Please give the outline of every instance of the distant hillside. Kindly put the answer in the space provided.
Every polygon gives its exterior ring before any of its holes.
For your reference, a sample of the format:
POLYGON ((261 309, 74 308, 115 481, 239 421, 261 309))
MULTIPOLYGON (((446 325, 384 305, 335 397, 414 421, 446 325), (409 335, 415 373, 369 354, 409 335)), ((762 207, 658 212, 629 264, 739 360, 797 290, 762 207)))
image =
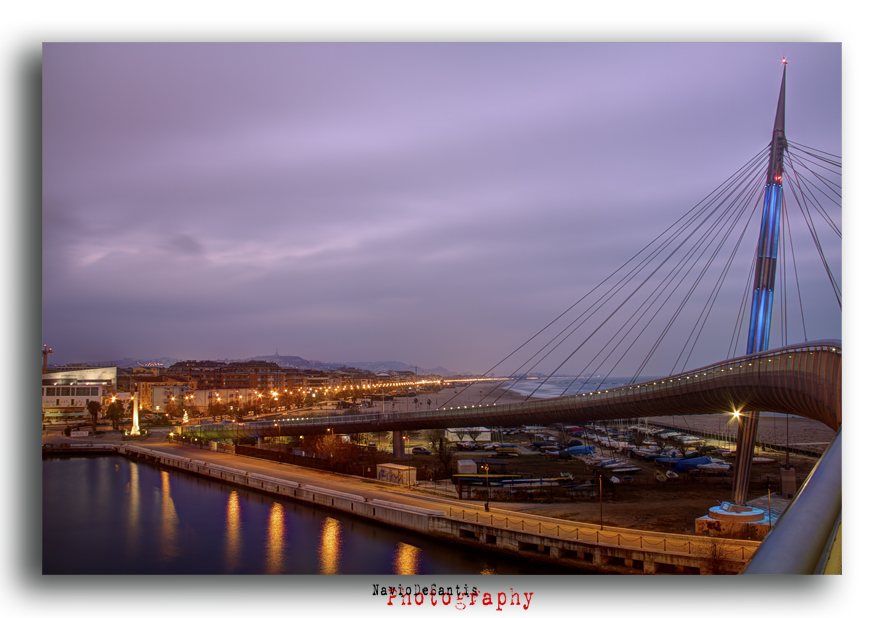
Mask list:
MULTIPOLYGON (((349 361, 345 363, 340 363, 336 366, 344 365, 370 371, 374 373, 388 373, 392 371, 408 371, 415 372, 417 368, 413 365, 408 365, 399 361, 387 361, 359 362, 349 361)), ((437 367, 433 369, 426 369, 418 367, 416 372, 420 375, 425 375, 429 374, 445 376, 457 375, 457 374, 442 367, 437 367)))
MULTIPOLYGON (((366 370, 376 373, 385 373, 393 371, 415 371, 415 366, 398 361, 350 362, 328 362, 305 359, 299 356, 271 354, 241 359, 206 359, 194 358, 186 360, 216 360, 228 363, 247 360, 256 360, 272 362, 277 364, 281 367, 325 371, 333 371, 344 366, 366 370)), ((115 366, 121 368, 150 367, 168 367, 183 359, 166 357, 151 359, 140 359, 126 358, 118 360, 86 363, 95 366, 115 366)), ((442 367, 437 367, 429 370, 418 367, 419 375, 431 374, 445 376, 459 375, 442 367)), ((58 366, 50 364, 53 369, 58 366)))
POLYGON ((276 363, 281 367, 305 369, 328 371, 332 371, 340 367, 341 364, 330 363, 319 361, 305 359, 299 356, 279 355, 273 355, 255 356, 246 360, 258 360, 276 363))
MULTIPOLYGON (((168 367, 182 359, 167 357, 160 357, 152 359, 140 359, 126 358, 118 360, 108 361, 78 362, 78 364, 83 364, 92 366, 107 367, 129 368, 142 367, 168 367)), ((55 365, 50 363, 48 367, 57 368, 61 366, 55 365)))

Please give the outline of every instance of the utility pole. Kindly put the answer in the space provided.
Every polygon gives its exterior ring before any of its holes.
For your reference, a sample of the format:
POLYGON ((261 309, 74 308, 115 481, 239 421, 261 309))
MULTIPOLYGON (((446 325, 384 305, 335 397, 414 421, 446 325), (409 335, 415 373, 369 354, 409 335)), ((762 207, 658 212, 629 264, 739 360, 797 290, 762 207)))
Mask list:
POLYGON ((42 373, 48 373, 48 356, 53 355, 53 351, 51 347, 49 347, 45 344, 43 344, 42 357, 42 373))

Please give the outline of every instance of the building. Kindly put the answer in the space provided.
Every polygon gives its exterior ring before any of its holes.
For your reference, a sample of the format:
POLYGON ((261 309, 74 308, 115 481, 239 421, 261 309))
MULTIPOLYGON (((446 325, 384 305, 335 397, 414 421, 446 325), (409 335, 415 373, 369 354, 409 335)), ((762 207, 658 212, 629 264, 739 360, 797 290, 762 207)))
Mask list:
POLYGON ((102 398, 116 393, 117 383, 117 367, 89 367, 56 371, 42 374, 42 414, 44 423, 91 420, 86 407, 89 401, 102 402, 102 398))

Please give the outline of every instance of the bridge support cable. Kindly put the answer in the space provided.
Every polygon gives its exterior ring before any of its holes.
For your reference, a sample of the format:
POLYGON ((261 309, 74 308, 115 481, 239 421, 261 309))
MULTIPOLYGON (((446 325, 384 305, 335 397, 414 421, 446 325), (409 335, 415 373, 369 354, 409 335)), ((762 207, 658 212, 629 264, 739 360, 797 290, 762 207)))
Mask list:
POLYGON ((840 228, 827 213, 815 196, 807 178, 797 174, 795 177, 795 185, 788 183, 795 198, 797 190, 801 197, 805 209, 811 212, 811 208, 814 208, 825 222, 833 231, 838 238, 842 239, 842 233, 840 228))
MULTIPOLYGON (((715 250, 708 260, 704 267, 662 332, 646 359, 636 372, 634 380, 637 379, 676 321, 683 309, 717 256, 739 221, 745 216, 751 200, 747 199, 737 212, 737 216, 732 221, 715 250)), ((670 373, 676 372, 679 362, 690 342, 693 334, 704 316, 705 309, 712 308, 711 299, 715 298, 718 286, 714 284, 713 289, 710 293, 693 327, 671 369, 670 373)), ((720 273, 717 283, 723 280, 723 276, 729 270, 732 260, 743 240, 746 231, 750 223, 750 218, 755 211, 756 206, 753 207, 741 233, 740 233, 729 257, 720 273)), ((708 246, 716 236, 711 236, 711 241, 708 246)), ((686 357, 684 367, 689 359, 686 357)))
MULTIPOLYGON (((740 178, 745 174, 747 169, 755 167, 758 162, 764 158, 767 149, 763 149, 747 162, 741 168, 667 228, 607 277, 576 301, 569 307, 500 361, 483 373, 480 377, 484 378, 520 351, 559 321, 604 285, 641 256, 684 220, 688 217, 689 221, 681 224, 682 230, 699 214, 694 211, 703 212, 709 205, 711 198, 732 184, 736 178, 740 178)), ((516 370, 509 374, 511 379, 540 352, 536 352, 533 356, 516 370)), ((655 257, 653 255, 645 258, 639 266, 634 266, 633 272, 655 257)), ((567 327, 552 339, 554 340, 569 328, 567 327)), ((549 343, 540 349, 545 349, 549 343)))
POLYGON ((718 208, 729 191, 734 192, 736 183, 742 182, 764 160, 765 150, 764 148, 738 171, 638 252, 613 273, 532 337, 484 374, 483 378, 511 357, 564 317, 621 271, 633 264, 632 268, 603 293, 601 297, 575 317, 515 370, 511 372, 510 378, 533 370, 567 339, 582 325, 604 305, 608 302, 682 234, 711 208, 718 208))
POLYGON ((790 160, 797 162, 823 184, 826 189, 820 193, 829 200, 835 206, 841 210, 841 171, 842 167, 841 156, 813 149, 791 142, 792 150, 789 156, 790 160), (824 157, 817 154, 818 152, 828 155, 824 157), (839 177, 838 183, 833 177, 839 177), (817 170, 811 167, 813 164, 817 170))
MULTIPOLYGON (((780 347, 787 345, 788 337, 788 315, 787 306, 788 302, 787 295, 786 260, 787 255, 786 250, 786 242, 782 241, 779 245, 779 253, 778 264, 780 268, 780 279, 782 283, 779 287, 780 305, 780 347)), ((782 216, 780 222, 781 227, 780 234, 781 240, 786 238, 786 214, 787 209, 785 200, 782 216)))
MULTIPOLYGON (((784 217, 787 243, 784 243, 784 251, 786 251, 786 244, 789 244, 794 272, 794 277, 796 285, 796 289, 798 300, 798 304, 803 332, 803 341, 808 341, 808 339, 801 293, 801 288, 799 282, 798 269, 792 237, 791 227, 789 221, 789 209, 784 209, 784 217)), ((785 283, 783 287, 786 291, 786 278, 785 283)))
MULTIPOLYGON (((741 197, 743 204, 736 197, 732 205, 736 207, 728 213, 732 221, 726 226, 722 224, 727 221, 720 219, 711 228, 707 236, 709 242, 702 249, 700 256, 692 262, 685 276, 669 294, 675 294, 677 288, 684 280, 688 280, 688 273, 701 263, 701 258, 713 243, 720 232, 724 232, 715 249, 709 257, 685 295, 654 344, 633 376, 631 382, 636 381, 690 299, 737 224, 745 214, 751 197, 750 193, 746 192, 745 197, 741 197)), ((652 322, 650 320, 637 335, 603 379, 607 379, 652 322)), ((724 271, 728 270, 732 258, 743 238, 742 232, 729 258, 724 267, 724 271)), ((705 308, 709 306, 710 300, 716 293, 717 287, 714 283, 713 290, 708 296, 705 308)), ((703 310, 695 322, 695 327, 702 320, 703 310)), ((682 353, 690 340, 690 335, 682 349, 682 353)), ((673 274, 674 279, 678 272, 674 269, 673 274)), ((748 218, 744 230, 750 224, 748 218)), ((679 363, 678 356, 674 367, 679 363)), ((701 247, 699 243, 694 251, 701 247)), ((749 187, 750 192, 754 187, 749 187)), ((602 361, 607 362, 607 358, 602 361)))
MULTIPOLYGON (((683 282, 688 280, 688 274, 701 263, 701 259, 722 231, 721 237, 715 249, 710 255, 686 293, 650 352, 630 381, 635 382, 648 361, 670 329, 716 258, 735 227, 745 214, 749 201, 746 197, 741 197, 742 203, 735 199, 732 205, 737 207, 727 211, 711 227, 712 232, 706 235, 706 246, 703 245, 703 240, 692 249, 669 274, 669 278, 661 282, 654 290, 657 294, 618 343, 591 373, 596 373, 610 358, 617 348, 622 344, 629 333, 638 326, 650 309, 655 308, 659 313, 663 308, 663 303, 659 308, 655 304, 662 294, 667 292, 668 296, 664 301, 669 300, 683 282), (671 291, 669 287, 684 270, 685 274, 671 291), (726 222, 725 215, 732 220, 727 226, 722 224, 726 222), (699 253, 698 258, 690 262, 690 258, 699 253)), ((611 374, 619 365, 649 327, 657 315, 653 315, 623 351, 620 357, 610 368, 603 381, 609 378, 611 374)), ((732 254, 734 254, 742 239, 741 233, 732 254)), ((731 262, 727 262, 725 268, 729 266, 731 262)), ((590 363, 581 372, 586 371, 590 363)), ((629 324, 629 320, 621 330, 629 324)), ((605 347, 612 342, 614 336, 605 347)))
MULTIPOLYGON (((561 346, 564 340, 576 333, 578 327, 582 326, 604 305, 609 302, 618 302, 615 297, 623 291, 627 295, 573 351, 550 375, 554 375, 616 314, 625 306, 642 287, 649 283, 663 266, 675 257, 681 255, 679 263, 684 265, 685 255, 691 255, 692 248, 696 250, 697 244, 684 246, 694 236, 708 237, 714 228, 709 221, 718 211, 723 210, 714 221, 720 221, 728 215, 730 209, 741 203, 734 195, 741 196, 747 191, 748 181, 758 174, 758 166, 763 160, 764 151, 749 164, 745 165, 740 176, 732 176, 733 181, 715 196, 716 201, 708 200, 707 206, 693 216, 656 247, 633 269, 604 293, 601 299, 594 304, 595 309, 588 315, 582 314, 568 326, 571 327, 577 324, 556 347, 561 346), (628 284, 641 275, 642 271, 660 257, 662 253, 675 244, 675 246, 636 287, 627 288, 628 284), (726 205, 724 199, 731 197, 731 204, 726 205), (685 250, 688 254, 680 254, 685 250)), ((535 393, 547 380, 550 376, 535 389, 535 393)))
POLYGON ((840 309, 841 311, 841 289, 828 263, 816 228, 814 224, 812 213, 805 200, 801 185, 797 187, 790 183, 790 189, 797 201, 797 205, 810 233, 815 247, 820 258, 833 290, 840 309), (797 195, 797 188, 799 192, 797 195))

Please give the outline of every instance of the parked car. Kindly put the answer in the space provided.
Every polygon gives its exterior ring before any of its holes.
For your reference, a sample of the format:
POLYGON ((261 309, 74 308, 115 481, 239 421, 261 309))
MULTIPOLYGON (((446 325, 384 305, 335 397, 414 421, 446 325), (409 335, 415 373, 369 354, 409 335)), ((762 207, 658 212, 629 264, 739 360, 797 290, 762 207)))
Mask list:
POLYGON ((431 451, 426 448, 422 447, 418 446, 420 447, 416 447, 412 448, 412 454, 421 455, 430 455, 431 451))

